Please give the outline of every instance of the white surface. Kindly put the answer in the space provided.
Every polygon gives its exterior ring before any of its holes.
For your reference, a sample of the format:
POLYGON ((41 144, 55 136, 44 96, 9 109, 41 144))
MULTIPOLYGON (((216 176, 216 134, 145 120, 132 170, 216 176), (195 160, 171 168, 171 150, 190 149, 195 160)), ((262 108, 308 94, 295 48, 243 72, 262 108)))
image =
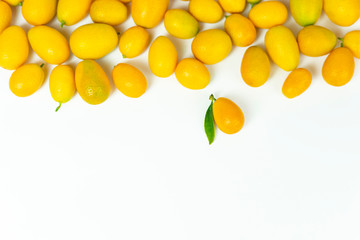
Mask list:
MULTIPOLYGON (((172 75, 169 79, 160 79, 151 75, 147 63, 147 52, 133 60, 123 60, 117 49, 105 58, 98 61, 111 77, 111 68, 119 62, 130 62, 146 73, 150 86, 144 96, 136 100, 127 98, 115 89, 109 99, 99 106, 89 106, 77 95, 58 112, 54 112, 57 105, 50 96, 48 82, 34 95, 24 99, 15 97, 8 88, 8 80, 12 72, 0 69, 0 240, 96 240, 101 239, 144 240, 215 240, 224 239, 279 240, 322 239, 331 240, 360 238, 360 152, 359 148, 360 124, 360 68, 358 59, 354 79, 345 87, 335 88, 326 84, 321 76, 321 66, 326 57, 310 58, 302 56, 299 67, 309 68, 313 75, 313 83, 308 91, 297 99, 289 100, 281 95, 282 84, 288 73, 273 65, 271 78, 263 87, 256 89, 248 87, 240 78, 240 64, 245 48, 234 48, 229 58, 214 66, 208 66, 213 78, 205 90, 193 91, 183 88, 172 75), (203 118, 209 104, 208 95, 229 97, 243 109, 247 122, 241 132, 230 136, 217 131, 214 144, 209 147, 203 129, 203 118)), ((350 28, 342 28, 332 25, 324 14, 318 23, 330 28, 339 36, 360 27, 360 21, 350 28)), ((172 38, 179 52, 179 59, 191 56, 191 40, 183 41, 172 38)), ((162 24, 152 31, 152 39, 161 34, 167 35, 162 24)), ((88 17, 78 25, 61 29, 67 36, 79 25, 90 22, 88 17)), ((121 32, 134 24, 131 18, 118 28, 121 32)), ((300 28, 290 18, 287 24, 296 34, 300 28)), ((222 23, 202 25, 202 29, 224 27, 222 23)), ((28 29, 18 11, 15 22, 28 29)), ((262 45, 265 31, 261 30, 256 44, 262 45)), ((171 7, 186 7, 187 3, 176 1, 171 7)), ((32 52, 30 62, 42 63, 32 52)), ((75 66, 78 60, 73 58, 69 62, 75 66)), ((50 26, 60 27, 55 19, 50 26)), ((46 65, 49 72, 52 66, 46 65)))

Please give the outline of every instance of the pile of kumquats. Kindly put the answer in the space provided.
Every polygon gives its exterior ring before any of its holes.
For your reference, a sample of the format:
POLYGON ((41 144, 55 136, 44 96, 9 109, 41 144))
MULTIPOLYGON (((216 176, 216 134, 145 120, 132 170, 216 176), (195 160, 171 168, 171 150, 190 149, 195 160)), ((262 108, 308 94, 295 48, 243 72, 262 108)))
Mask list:
MULTIPOLYGON (((77 91, 83 100, 90 104, 100 104, 109 97, 111 89, 110 80, 96 60, 102 58, 118 47, 124 58, 135 58, 148 49, 148 65, 155 76, 165 78, 175 73, 176 78, 184 87, 195 90, 205 88, 209 83, 211 77, 206 65, 216 64, 228 56, 233 46, 248 47, 257 39, 257 28, 268 29, 265 38, 265 50, 258 46, 250 46, 244 54, 240 68, 242 78, 246 84, 252 87, 261 87, 270 77, 271 60, 283 70, 290 72, 283 85, 282 92, 287 98, 295 98, 308 89, 312 81, 311 73, 306 69, 298 68, 300 53, 313 58, 329 54, 323 65, 322 74, 325 81, 332 86, 343 86, 352 79, 355 66, 354 57, 360 58, 360 31, 349 32, 343 38, 339 38, 329 29, 315 25, 323 10, 332 22, 340 26, 349 26, 355 23, 360 16, 360 0, 290 0, 290 12, 295 21, 303 27, 295 38, 291 30, 282 25, 288 20, 288 9, 281 1, 242 0, 189 0, 188 9, 168 9, 169 0, 0 0, 0 67, 9 70, 15 70, 10 77, 9 86, 13 94, 20 97, 32 96, 42 85, 46 77, 42 65, 26 63, 31 48, 45 63, 56 65, 49 77, 50 94, 59 105, 68 102, 77 91), (168 37, 160 36, 152 40, 147 30, 163 22, 168 33, 177 38, 184 39, 193 39, 191 47, 194 58, 178 59, 177 49, 168 37), (75 25, 89 14, 94 23, 83 25, 74 30, 68 40, 60 31, 46 25, 56 16, 61 27, 75 25), (27 33, 20 26, 10 26, 12 15, 12 7, 21 7, 22 16, 32 27, 27 33), (199 22, 215 23, 226 17, 223 31, 219 29, 200 30, 199 22), (129 16, 128 10, 136 25, 119 34, 114 27, 124 22, 129 16), (75 70, 70 65, 63 65, 69 58, 71 53, 83 61, 78 63, 75 70), (241 15, 247 4, 252 5, 248 16, 241 15), (340 48, 335 48, 339 39, 342 43, 340 48)), ((217 98, 210 95, 211 104, 205 115, 205 131, 210 144, 215 140, 215 123, 222 132, 229 134, 239 133, 244 124, 244 114, 236 104, 227 98, 217 98)), ((147 77, 134 66, 122 62, 113 68, 112 79, 117 89, 128 97, 137 98, 143 95, 147 89, 147 77)))

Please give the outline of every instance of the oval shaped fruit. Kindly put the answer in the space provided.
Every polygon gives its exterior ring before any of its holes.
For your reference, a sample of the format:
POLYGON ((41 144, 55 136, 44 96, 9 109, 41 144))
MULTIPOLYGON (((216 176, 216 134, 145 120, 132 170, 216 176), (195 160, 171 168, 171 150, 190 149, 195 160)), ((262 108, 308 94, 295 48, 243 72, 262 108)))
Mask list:
POLYGON ((277 64, 280 68, 286 71, 291 71, 297 68, 299 61, 299 48, 296 40, 291 30, 283 26, 277 26, 268 30, 265 36, 265 46, 268 53, 270 57, 276 65, 277 64))
POLYGON ((342 86, 348 83, 352 79, 354 72, 355 68, 355 64, 354 57, 352 53, 349 49, 344 47, 339 47, 341 48, 334 49, 325 60, 322 70, 322 74, 325 81, 329 84, 333 86, 342 86))
POLYGON ((248 46, 253 43, 256 39, 256 29, 252 22, 247 18, 243 16, 240 14, 233 14, 226 18, 225 23, 225 31, 228 33, 232 40, 233 44, 240 47, 244 47, 248 46))
POLYGON ((336 24, 340 26, 350 26, 354 24, 358 19, 360 15, 360 1, 356 0, 324 0, 324 11, 331 21, 336 24))
POLYGON ((8 3, 9 5, 14 6, 20 6, 22 4, 23 0, 3 0, 3 1, 8 3))
POLYGON ((195 59, 191 58, 185 58, 180 61, 177 66, 175 72, 176 77, 180 84, 187 88, 195 90, 203 89, 204 88, 209 84, 211 77, 209 72, 205 65, 201 62, 195 59))
POLYGON ((70 26, 75 24, 82 20, 89 12, 91 4, 93 0, 58 0, 57 13, 57 17, 60 23, 61 23, 61 27, 64 25, 70 26))
POLYGON ((175 47, 171 41, 167 37, 163 36, 160 36, 151 44, 148 55, 148 60, 150 68, 153 74, 159 77, 164 77, 162 78, 168 77, 174 72, 177 64, 177 51, 175 47))
POLYGON ((208 23, 215 23, 219 21, 223 18, 223 11, 220 5, 214 0, 191 0, 189 3, 188 9, 189 11, 198 21, 208 23))
POLYGON ((343 46, 346 47, 351 50, 354 55, 356 58, 360 58, 360 31, 358 30, 354 30, 356 31, 352 31, 346 34, 343 41, 343 46))
POLYGON ((57 5, 57 0, 24 0, 22 7, 22 14, 24 18, 29 24, 34 25, 44 25, 48 23, 55 17, 57 5))
POLYGON ((42 59, 46 62, 50 64, 54 64, 56 65, 60 64, 64 62, 68 59, 70 55, 70 51, 68 42, 64 36, 60 32, 53 28, 46 26, 37 26, 30 29, 28 33, 28 38, 31 46, 35 53, 42 59))
POLYGON ((27 37, 25 31, 21 27, 17 26, 10 26, 4 30, 0 36, 0 67, 10 70, 14 70, 26 62, 29 54, 29 45, 27 37))
POLYGON ((249 14, 249 19, 253 22, 256 27, 261 28, 267 29, 276 26, 284 24, 286 21, 288 16, 288 12, 286 6, 282 3, 279 1, 266 1, 255 5, 250 11, 249 14))
POLYGON ((31 95, 37 91, 42 85, 45 79, 45 74, 42 68, 43 67, 36 64, 27 64, 20 67, 14 71, 10 78, 9 85, 10 89, 16 96, 21 97, 26 97, 31 95))
POLYGON ((75 78, 76 88, 79 94, 85 102, 94 105, 100 104, 104 102, 110 96, 111 86, 108 78, 101 66, 93 60, 84 60, 77 65, 75 72, 75 78))
POLYGON ((241 65, 241 74, 243 79, 246 84, 252 87, 259 87, 263 85, 268 79, 270 75, 271 67, 270 61, 268 56, 265 51, 261 48, 257 46, 253 46, 248 48, 245 53, 241 65))
POLYGON ((334 49, 337 43, 337 38, 335 34, 331 31, 326 28, 319 26, 307 26, 302 29, 298 34, 297 38, 300 51, 305 55, 309 56, 314 57, 322 56, 329 53, 330 51, 334 49))
POLYGON ((239 106, 238 106, 232 101, 226 98, 218 98, 213 104, 213 114, 214 120, 219 129, 223 132, 227 134, 233 134, 238 132, 242 129, 245 120, 244 115, 242 111, 239 106))
POLYGON ((0 33, 10 25, 12 16, 12 11, 10 7, 7 3, 0 1, 0 33))
POLYGON ((323 0, 290 0, 290 10, 293 17, 297 23, 301 26, 306 26, 315 24, 319 18, 322 12, 323 6, 323 0))
POLYGON ((210 29, 199 33, 194 39, 191 46, 194 56, 199 60, 205 64, 215 64, 221 61, 226 58, 229 54, 232 48, 232 43, 231 39, 227 33, 221 30, 217 29, 210 29))
POLYGON ((134 19, 135 24, 146 28, 152 28, 158 25, 161 21, 162 20, 167 9, 169 4, 169 0, 132 0, 131 6, 131 10, 133 21, 134 19))
POLYGON ((123 33, 120 38, 119 45, 119 49, 122 54, 124 58, 133 58, 139 55, 145 51, 149 44, 150 40, 150 36, 148 32, 143 28, 139 26, 135 26, 130 28, 123 33))
POLYGON ((285 81, 283 85, 282 90, 283 95, 287 97, 288 98, 294 98, 300 95, 308 89, 311 84, 312 80, 312 75, 307 69, 299 68, 291 72, 285 81))
POLYGON ((219 3, 225 12, 234 13, 238 13, 242 12, 245 8, 246 4, 246 0, 218 0, 219 3))
POLYGON ((113 27, 109 25, 105 24, 97 23, 80 26, 72 33, 70 37, 70 46, 71 50, 75 56, 81 59, 98 59, 103 57, 110 53, 117 46, 118 42, 118 37, 117 33, 113 27))
POLYGON ((199 24, 195 18, 188 12, 184 10, 180 9, 171 9, 166 12, 164 19, 164 24, 167 31, 169 33, 174 36, 178 38, 185 39, 193 38, 199 31, 199 24))
POLYGON ((73 68, 67 65, 60 65, 55 67, 52 71, 50 75, 49 82, 49 87, 51 95, 54 100, 60 104, 56 111, 58 111, 62 104, 68 102, 74 95, 76 91, 75 80, 75 74, 73 68))
POLYGON ((128 97, 137 98, 143 95, 145 92, 147 88, 147 81, 143 73, 135 67, 129 64, 123 63, 121 63, 114 67, 114 68, 112 72, 113 80, 118 90, 128 97))
POLYGON ((127 7, 121 2, 117 0, 97 0, 92 3, 90 10, 90 16, 94 23, 105 23, 113 26, 118 25, 124 22, 127 18, 127 7))

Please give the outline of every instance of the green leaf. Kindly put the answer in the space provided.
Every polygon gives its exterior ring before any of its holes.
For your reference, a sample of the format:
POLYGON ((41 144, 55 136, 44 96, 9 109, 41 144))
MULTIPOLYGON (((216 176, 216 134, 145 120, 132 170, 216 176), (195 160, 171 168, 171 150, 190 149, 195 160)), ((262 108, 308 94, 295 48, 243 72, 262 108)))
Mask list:
POLYGON ((59 105, 56 109, 55 112, 59 112, 57 111, 61 108, 62 104, 63 103, 59 103, 59 105))
POLYGON ((206 134, 210 145, 213 143, 215 136, 215 128, 213 116, 213 101, 211 101, 211 103, 208 109, 207 110, 205 117, 204 125, 205 131, 206 134))

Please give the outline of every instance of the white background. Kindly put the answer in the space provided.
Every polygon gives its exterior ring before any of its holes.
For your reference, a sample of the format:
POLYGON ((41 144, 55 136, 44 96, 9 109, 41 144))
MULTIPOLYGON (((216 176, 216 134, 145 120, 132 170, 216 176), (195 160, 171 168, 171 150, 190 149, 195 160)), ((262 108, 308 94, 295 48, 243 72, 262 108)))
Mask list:
MULTIPOLYGON (((147 64, 147 52, 132 60, 124 60, 117 49, 99 62, 110 77, 113 66, 121 62, 131 63, 146 74, 149 85, 147 92, 139 99, 127 98, 114 88, 110 98, 103 104, 96 106, 88 105, 77 95, 55 114, 56 103, 51 98, 47 80, 39 91, 27 98, 17 98, 8 89, 8 80, 12 72, 0 69, 0 240, 96 240, 100 239, 113 240, 220 240, 253 240, 344 239, 351 240, 360 238, 360 151, 359 147, 360 125, 360 68, 358 58, 353 80, 344 87, 338 88, 327 85, 321 77, 321 68, 326 57, 312 58, 301 56, 300 66, 310 70, 313 75, 313 82, 309 90, 295 100, 288 100, 281 94, 281 87, 288 74, 273 65, 271 77, 265 85, 256 89, 247 86, 240 77, 240 65, 245 48, 234 48, 229 57, 217 65, 207 66, 213 78, 206 89, 199 91, 188 90, 181 86, 174 75, 164 80, 153 76, 147 64), (203 121, 210 93, 232 99, 243 109, 247 121, 239 134, 227 135, 217 130, 215 142, 209 147, 203 128, 203 121)), ((360 28, 360 21, 350 28, 342 28, 332 24, 324 14, 318 24, 328 27, 341 37, 348 31, 360 28)), ((180 59, 191 56, 191 40, 179 40, 171 37, 178 50, 180 59)), ((13 23, 29 29, 17 7, 13 23)), ((92 20, 88 17, 80 23, 60 30, 68 37, 75 28, 92 20)), ((160 35, 168 36, 162 24, 150 31, 153 39, 160 35)), ((286 24, 296 35, 300 28, 290 17, 286 24)), ((202 29, 223 28, 224 20, 216 24, 201 24, 202 29)), ((131 17, 117 29, 121 32, 134 25, 131 17)), ((187 8, 187 2, 172 1, 170 7, 187 8)), ((259 35, 255 45, 263 46, 264 30, 258 30, 259 35)), ((42 63, 32 51, 28 62, 42 63)), ((68 63, 75 67, 78 60, 73 56, 68 63)), ((59 29, 59 23, 54 19, 50 25, 59 29)), ((46 65, 48 76, 53 66, 46 65)))

